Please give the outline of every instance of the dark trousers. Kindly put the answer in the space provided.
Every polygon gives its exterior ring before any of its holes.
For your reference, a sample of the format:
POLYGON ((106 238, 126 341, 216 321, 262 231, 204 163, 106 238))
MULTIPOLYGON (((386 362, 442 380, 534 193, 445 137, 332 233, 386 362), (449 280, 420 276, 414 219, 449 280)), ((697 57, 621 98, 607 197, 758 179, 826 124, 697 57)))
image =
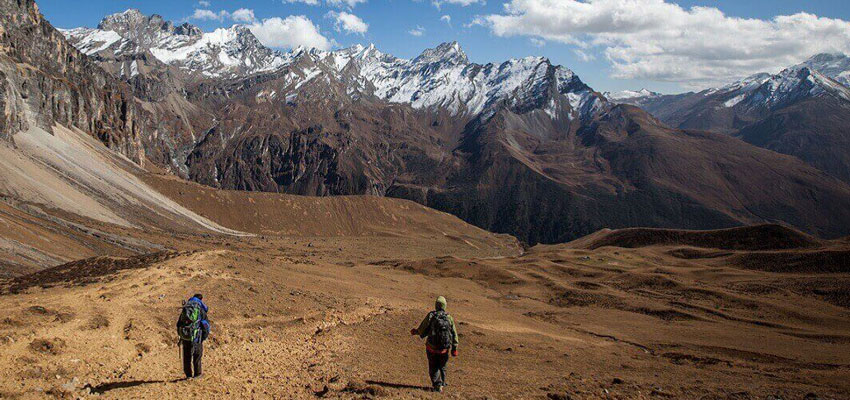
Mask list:
POLYGON ((182 341, 183 353, 182 351, 183 359, 183 369, 187 378, 199 377, 202 373, 202 364, 203 346, 202 342, 194 343, 191 341, 182 341), (192 373, 194 368, 194 374, 192 373))
POLYGON ((446 385, 446 367, 449 357, 449 353, 447 352, 443 354, 436 354, 426 350, 429 366, 429 374, 433 387, 436 388, 446 385))

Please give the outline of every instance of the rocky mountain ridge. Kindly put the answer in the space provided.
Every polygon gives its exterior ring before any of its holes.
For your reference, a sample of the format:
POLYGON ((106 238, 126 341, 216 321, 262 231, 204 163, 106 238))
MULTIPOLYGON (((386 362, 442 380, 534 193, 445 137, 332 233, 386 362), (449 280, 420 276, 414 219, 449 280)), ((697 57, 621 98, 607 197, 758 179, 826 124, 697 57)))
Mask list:
MULTIPOLYGON (((240 25, 205 33, 197 27, 187 23, 177 26, 158 15, 146 16, 135 8, 105 17, 96 28, 77 28, 62 31, 69 41, 89 56, 117 57, 148 52, 164 64, 172 65, 197 78, 233 78, 273 70, 283 65, 285 61, 281 53, 263 46, 247 27, 240 25)), ((131 65, 122 75, 135 76, 139 67, 131 65)))
POLYGON ((669 125, 682 128, 707 130, 736 136, 752 144, 797 157, 813 166, 846 182, 850 182, 850 137, 847 127, 850 122, 850 88, 844 85, 850 72, 850 58, 843 55, 819 54, 800 64, 788 68, 777 74, 757 74, 722 87, 678 95, 642 96, 619 100, 643 108, 669 125))
MULTIPOLYGON (((345 82, 347 94, 356 96, 371 95, 393 103, 406 103, 415 108, 442 108, 454 113, 478 114, 496 103, 508 100, 515 107, 529 107, 540 98, 533 96, 553 79, 560 92, 570 94, 570 108, 576 112, 571 117, 586 118, 599 106, 597 97, 567 68, 553 65, 544 57, 530 57, 483 65, 471 63, 457 42, 444 43, 432 49, 428 49, 412 60, 405 60, 380 52, 372 45, 366 47, 359 45, 334 51, 298 48, 285 53, 264 47, 246 26, 238 25, 208 33, 188 24, 176 26, 157 15, 144 16, 137 9, 105 17, 97 29, 77 28, 63 31, 67 38, 82 51, 109 64, 126 55, 148 53, 164 64, 173 66, 195 78, 243 78, 262 73, 277 73, 301 64, 309 65, 290 76, 290 82, 298 87, 323 74, 345 82)), ((119 68, 106 66, 119 76, 127 79, 135 77, 143 67, 136 60, 119 68)), ((558 112, 553 107, 549 113, 558 112)))

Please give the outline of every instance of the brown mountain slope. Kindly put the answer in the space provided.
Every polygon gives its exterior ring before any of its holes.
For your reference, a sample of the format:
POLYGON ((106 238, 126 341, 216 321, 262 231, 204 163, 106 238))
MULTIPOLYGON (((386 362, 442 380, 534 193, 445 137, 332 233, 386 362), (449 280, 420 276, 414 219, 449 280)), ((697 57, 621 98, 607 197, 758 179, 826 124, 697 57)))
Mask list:
POLYGON ((129 255, 174 248, 168 237, 206 235, 284 234, 301 237, 346 236, 368 237, 389 236, 398 238, 423 237, 463 252, 463 248, 490 249, 494 255, 519 252, 516 240, 505 235, 492 234, 467 224, 453 216, 402 200, 368 196, 318 198, 251 192, 225 192, 170 177, 152 176, 81 131, 56 125, 52 135, 37 128, 14 135, 15 148, 0 143, 0 199, 0 252, 3 256, 2 276, 14 275, 85 257, 100 255, 129 255))
POLYGON ((409 188, 389 192, 395 196, 411 198, 438 209, 446 210, 472 223, 499 232, 519 232, 520 238, 533 242, 560 242, 606 227, 648 226, 690 228, 718 228, 752 223, 782 221, 810 232, 833 237, 844 234, 850 202, 850 188, 838 180, 828 177, 795 159, 751 146, 724 135, 670 129, 638 109, 628 106, 618 106, 574 134, 558 140, 548 140, 540 136, 556 136, 555 132, 534 130, 533 115, 520 115, 506 112, 467 132, 460 153, 460 165, 439 190, 416 191, 409 188), (416 197, 425 192, 427 197, 416 197))
POLYGON ((631 228, 616 230, 606 229, 568 243, 566 247, 591 250, 607 246, 633 248, 662 245, 671 246, 675 245, 714 249, 755 251, 812 248, 820 247, 829 242, 814 238, 796 230, 779 225, 757 225, 709 231, 696 231, 665 229, 641 228, 631 228))
POLYGON ((848 89, 836 82, 811 69, 798 66, 785 71, 779 76, 767 76, 747 82, 695 93, 658 96, 630 100, 671 126, 686 129, 695 129, 730 134, 756 146, 797 157, 810 165, 846 182, 850 182, 850 137, 846 126, 850 125, 850 106, 848 89))
MULTIPOLYGON (((490 118, 448 118, 445 114, 411 109, 405 105, 391 105, 367 96, 354 101, 344 94, 344 84, 331 80, 314 79, 301 88, 296 101, 283 103, 267 100, 267 93, 286 91, 286 72, 225 84, 210 84, 195 101, 210 102, 209 108, 222 109, 220 125, 211 130, 187 159, 191 179, 222 188, 318 195, 368 193, 409 199, 452 214, 491 231, 509 233, 529 243, 567 241, 606 227, 651 226, 699 229, 728 227, 750 223, 783 222, 818 235, 835 236, 846 234, 850 187, 796 161, 722 135, 672 130, 638 109, 625 106, 603 108, 595 119, 564 124, 566 117, 555 118, 535 107, 512 110, 507 105, 490 118), (228 93, 228 101, 221 100, 215 93, 228 93)), ((567 102, 555 91, 541 93, 556 104, 567 102)))
POLYGON ((157 190, 201 215, 230 228, 245 232, 296 237, 368 237, 431 238, 438 240, 454 241, 484 251, 493 251, 493 255, 505 253, 514 254, 522 251, 513 237, 491 233, 463 222, 456 217, 412 202, 375 196, 352 196, 312 197, 271 193, 219 190, 168 176, 147 174, 143 179, 157 190))

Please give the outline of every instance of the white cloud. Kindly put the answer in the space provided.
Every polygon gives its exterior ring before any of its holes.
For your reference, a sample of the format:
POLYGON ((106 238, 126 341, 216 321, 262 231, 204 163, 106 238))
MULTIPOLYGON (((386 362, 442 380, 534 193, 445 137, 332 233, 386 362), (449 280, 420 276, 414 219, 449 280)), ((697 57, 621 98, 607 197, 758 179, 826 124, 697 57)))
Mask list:
POLYGON ((227 12, 223 10, 217 13, 213 11, 206 9, 195 9, 193 15, 189 17, 190 19, 201 20, 212 20, 223 21, 225 17, 230 16, 227 12))
POLYGON ((255 21, 254 12, 250 9, 241 8, 231 13, 225 10, 221 10, 217 12, 207 9, 195 9, 193 14, 187 19, 202 20, 214 20, 222 22, 226 19, 231 19, 236 22, 247 23, 255 21))
POLYGON ((445 4, 448 4, 462 6, 464 7, 479 3, 482 4, 486 4, 486 0, 432 0, 432 4, 439 9, 445 4))
POLYGON ((725 82, 758 72, 775 72, 783 67, 797 63, 816 53, 825 52, 850 52, 850 22, 803 13, 776 16, 770 19, 759 19, 731 17, 714 7, 694 7, 686 9, 664 0, 512 0, 504 5, 504 13, 476 17, 475 24, 487 26, 496 36, 529 36, 571 44, 586 55, 589 48, 599 48, 612 65, 615 78, 639 78, 677 82, 692 86, 725 82))
POLYGON ((421 26, 418 26, 408 31, 409 34, 413 36, 419 37, 423 36, 425 32, 425 28, 421 26))
MULTIPOLYGON (((325 0, 327 5, 336 7, 341 8, 354 8, 358 4, 367 2, 367 0, 325 0)), ((309 5, 316 6, 320 4, 320 0, 282 0, 283 3, 301 3, 309 5)))
POLYGON ((451 16, 449 15, 442 15, 440 18, 440 20, 450 25, 451 25, 451 16))
POLYGON ((237 22, 248 23, 255 21, 255 17, 253 9, 240 8, 229 15, 233 20, 237 22))
POLYGON ((204 7, 208 7, 212 4, 208 1, 204 0, 201 0, 197 2, 199 5, 204 7))
POLYGON ((302 15, 296 16, 289 16, 285 18, 275 17, 253 22, 247 26, 255 36, 259 39, 262 44, 272 47, 294 48, 299 46, 312 47, 324 50, 329 50, 334 44, 334 42, 323 36, 310 19, 302 15))
POLYGON ((335 20, 334 26, 338 33, 344 31, 347 33, 365 34, 368 29, 368 24, 366 23, 356 15, 345 12, 340 12, 330 11, 326 16, 335 20))
POLYGON ((312 5, 314 6, 319 4, 319 0, 282 0, 283 4, 290 3, 303 3, 308 5, 312 5))
POLYGON ((365 3, 368 1, 366 0, 326 0, 329 5, 342 8, 343 6, 347 6, 349 8, 354 8, 357 4, 361 3, 365 3))
POLYGON ((578 49, 573 49, 574 54, 581 60, 585 62, 587 62, 595 60, 597 58, 592 53, 584 52, 586 51, 576 48, 578 49))
POLYGON ((544 47, 546 43, 545 40, 535 37, 531 37, 529 40, 532 45, 536 47, 544 47))

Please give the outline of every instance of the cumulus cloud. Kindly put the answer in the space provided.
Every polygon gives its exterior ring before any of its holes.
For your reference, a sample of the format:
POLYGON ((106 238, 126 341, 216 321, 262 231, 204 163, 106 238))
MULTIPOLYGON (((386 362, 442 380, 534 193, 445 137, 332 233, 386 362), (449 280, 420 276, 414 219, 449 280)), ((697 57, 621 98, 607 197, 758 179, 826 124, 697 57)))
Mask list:
POLYGON ((212 4, 208 1, 204 0, 201 0, 197 2, 199 5, 204 7, 208 7, 212 4))
MULTIPOLYGON (((339 8, 354 8, 358 4, 367 2, 367 0, 325 0, 327 5, 339 8)), ((309 5, 316 6, 320 4, 320 0, 281 0, 285 3, 301 3, 309 5)))
POLYGON ((591 53, 585 52, 584 50, 578 49, 574 49, 573 51, 576 56, 581 60, 585 62, 593 61, 597 57, 591 53))
POLYGON ((451 25, 451 16, 449 15, 442 15, 440 18, 440 20, 450 25, 451 25))
POLYGON ((255 21, 254 11, 251 9, 241 8, 231 13, 225 10, 221 10, 217 12, 207 9, 195 9, 194 12, 188 19, 197 20, 213 20, 222 22, 226 19, 231 19, 236 22, 247 23, 255 21))
POLYGON ((356 15, 345 12, 339 12, 331 11, 325 16, 334 19, 334 25, 337 32, 342 32, 360 34, 362 35, 366 33, 369 25, 356 15))
POLYGON ((432 4, 439 9, 445 4, 448 4, 462 6, 464 7, 479 3, 484 4, 487 2, 484 0, 432 0, 432 4))
POLYGON ((283 4, 290 3, 303 3, 308 5, 312 5, 314 6, 319 4, 319 0, 282 0, 283 4))
POLYGON ((474 20, 474 24, 486 26, 498 37, 527 36, 570 44, 587 56, 590 48, 604 54, 612 65, 614 78, 640 78, 677 82, 692 86, 725 82, 758 72, 773 72, 820 52, 850 52, 850 22, 803 13, 776 16, 770 19, 739 18, 727 16, 718 8, 697 6, 687 9, 664 0, 510 0, 504 7, 504 13, 479 16, 474 20))
POLYGON ((408 31, 409 34, 413 36, 419 37, 423 36, 425 32, 425 28, 421 26, 418 26, 408 31))
POLYGON ((228 12, 223 10, 217 13, 211 10, 205 9, 195 9, 193 15, 188 18, 198 20, 216 20, 220 22, 230 15, 228 12))
POLYGON ((255 21, 255 17, 253 9, 240 8, 229 15, 233 20, 237 22, 249 23, 255 21))
POLYGON ((323 50, 328 50, 334 46, 334 42, 323 36, 319 30, 310 19, 302 15, 284 17, 283 18, 277 17, 269 18, 246 25, 262 44, 272 47, 292 48, 300 46, 311 47, 323 50))
POLYGON ((349 8, 354 8, 357 4, 362 3, 366 3, 367 0, 326 0, 329 5, 337 7, 342 7, 346 6, 349 8))

